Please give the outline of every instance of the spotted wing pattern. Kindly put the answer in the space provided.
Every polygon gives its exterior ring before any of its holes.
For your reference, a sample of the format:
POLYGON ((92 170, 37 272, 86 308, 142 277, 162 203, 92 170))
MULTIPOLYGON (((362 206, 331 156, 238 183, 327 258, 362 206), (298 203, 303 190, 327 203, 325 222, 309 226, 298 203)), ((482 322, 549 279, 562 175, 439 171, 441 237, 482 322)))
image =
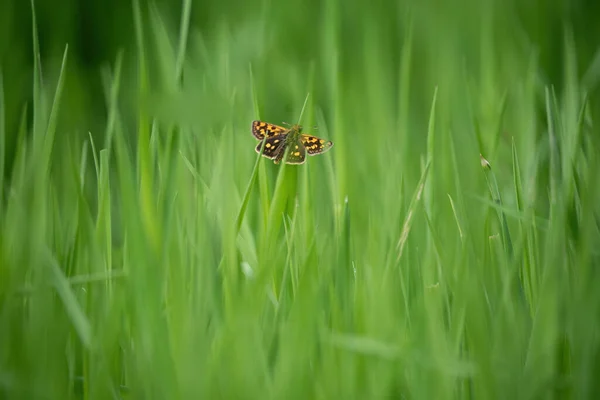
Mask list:
POLYGON ((289 147, 289 153, 287 159, 287 164, 304 164, 306 157, 306 151, 304 146, 301 141, 297 141, 295 145, 289 147))
MULTIPOLYGON (((285 135, 280 135, 276 136, 266 137, 263 153, 263 156, 270 159, 276 159, 284 154, 285 144, 285 135)), ((257 153, 260 153, 263 142, 262 139, 255 149, 257 153)))
POLYGON ((333 146, 333 142, 329 141, 310 135, 305 134, 301 134, 301 138, 300 139, 305 148, 309 155, 314 155, 326 152, 328 150, 333 146))
POLYGON ((252 122, 252 133, 257 139, 261 140, 265 137, 271 137, 281 135, 289 131, 286 128, 276 125, 268 123, 261 121, 256 120, 252 122))

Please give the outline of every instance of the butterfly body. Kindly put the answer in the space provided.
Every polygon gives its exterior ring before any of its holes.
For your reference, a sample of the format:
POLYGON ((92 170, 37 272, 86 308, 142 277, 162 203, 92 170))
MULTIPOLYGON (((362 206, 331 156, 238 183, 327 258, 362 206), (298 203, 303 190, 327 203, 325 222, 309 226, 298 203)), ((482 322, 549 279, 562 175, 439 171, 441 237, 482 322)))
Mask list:
POLYGON ((263 140, 265 140, 264 148, 262 156, 273 160, 276 165, 284 159, 286 151, 288 151, 287 164, 303 164, 306 159, 306 154, 310 155, 314 155, 322 153, 328 150, 333 146, 332 142, 310 135, 302 133, 302 126, 298 125, 294 125, 289 128, 285 128, 280 126, 256 120, 252 124, 252 132, 255 137, 261 141, 255 149, 259 154, 263 145, 263 140))

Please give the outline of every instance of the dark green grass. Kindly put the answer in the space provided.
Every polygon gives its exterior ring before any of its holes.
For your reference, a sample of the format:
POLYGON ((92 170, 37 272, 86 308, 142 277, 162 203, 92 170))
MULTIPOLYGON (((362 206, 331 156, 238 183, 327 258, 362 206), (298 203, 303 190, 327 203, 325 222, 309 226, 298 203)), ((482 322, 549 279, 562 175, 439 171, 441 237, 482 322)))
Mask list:
POLYGON ((600 222, 599 163, 594 86, 580 82, 576 63, 577 45, 567 28, 560 56, 565 75, 559 90, 546 79, 532 44, 514 29, 510 7, 466 4, 469 12, 428 3, 373 4, 371 8, 329 0, 320 5, 264 5, 236 23, 224 20, 208 32, 192 30, 189 23, 194 4, 184 0, 179 32, 167 23, 159 8, 132 1, 135 48, 121 51, 101 73, 105 106, 95 117, 104 121, 103 132, 70 132, 59 122, 68 116, 70 47, 48 77, 36 54, 40 51, 33 12, 33 102, 24 106, 17 131, 6 131, 5 77, 0 69, 0 205, 0 398, 104 399, 111 398, 433 399, 450 398, 596 398, 599 393, 600 325, 599 256, 600 222), (295 122, 300 115, 305 129, 336 143, 328 153, 309 158, 304 166, 276 165, 256 154, 249 124, 255 119, 295 122), (6 145, 9 135, 16 144, 9 158, 6 145), (271 24, 287 12, 288 24, 271 24))

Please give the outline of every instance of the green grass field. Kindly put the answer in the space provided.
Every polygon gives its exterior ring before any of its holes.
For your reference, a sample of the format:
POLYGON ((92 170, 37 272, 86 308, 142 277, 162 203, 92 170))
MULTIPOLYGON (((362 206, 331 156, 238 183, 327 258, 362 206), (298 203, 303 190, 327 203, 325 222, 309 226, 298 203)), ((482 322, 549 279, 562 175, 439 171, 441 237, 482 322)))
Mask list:
MULTIPOLYGON (((598 82, 600 71, 594 39, 582 40, 587 28, 576 20, 586 9, 495 1, 337 1, 191 3, 187 0, 173 8, 131 1, 130 35, 103 67, 87 69, 77 61, 75 45, 41 40, 37 22, 45 15, 32 12, 32 56, 19 77, 27 76, 29 101, 11 101, 16 78, 0 70, 0 399, 591 399, 600 397, 600 183, 598 82), (305 131, 335 142, 332 149, 299 165, 276 164, 257 155, 250 125, 255 118, 276 124, 301 122, 305 131)), ((13 66, 26 60, 15 53, 13 66)))

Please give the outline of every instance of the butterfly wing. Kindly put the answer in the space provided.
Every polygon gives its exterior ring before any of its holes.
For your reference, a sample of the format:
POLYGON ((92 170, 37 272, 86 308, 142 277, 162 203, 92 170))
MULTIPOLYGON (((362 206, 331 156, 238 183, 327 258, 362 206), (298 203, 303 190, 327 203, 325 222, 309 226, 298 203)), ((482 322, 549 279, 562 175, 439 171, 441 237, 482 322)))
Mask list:
POLYGON ((264 139, 266 137, 272 137, 281 135, 285 133, 288 129, 280 126, 268 123, 261 121, 256 120, 252 122, 252 132, 255 137, 260 140, 264 139))
MULTIPOLYGON (((279 135, 275 136, 272 136, 265 139, 264 149, 262 155, 267 158, 272 159, 282 159, 279 156, 284 154, 285 142, 285 135, 279 135)), ((263 143, 262 139, 255 148, 256 152, 260 154, 263 143)))
POLYGON ((301 141, 297 141, 295 145, 291 146, 290 147, 289 153, 287 157, 287 164, 304 164, 306 157, 306 151, 304 146, 301 141))
POLYGON ((328 150, 333 146, 333 142, 319 138, 315 136, 305 134, 301 134, 301 139, 300 137, 301 142, 304 146, 306 148, 306 152, 310 155, 314 155, 326 152, 328 150))

